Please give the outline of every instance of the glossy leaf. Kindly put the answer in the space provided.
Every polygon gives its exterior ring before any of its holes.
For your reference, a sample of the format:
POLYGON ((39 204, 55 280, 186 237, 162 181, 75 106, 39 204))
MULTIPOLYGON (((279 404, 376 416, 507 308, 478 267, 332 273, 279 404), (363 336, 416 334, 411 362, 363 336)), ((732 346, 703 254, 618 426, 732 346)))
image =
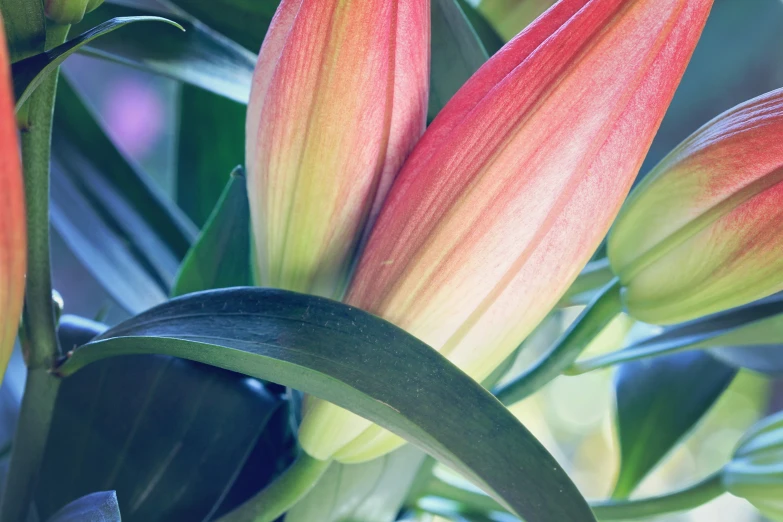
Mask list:
POLYGON ((92 362, 115 355, 139 353, 161 353, 191 359, 283 384, 329 400, 407 438, 470 479, 529 522, 557 520, 594 520, 589 508, 565 472, 527 430, 484 389, 432 349, 395 326, 362 311, 334 301, 272 289, 238 288, 192 294, 166 303, 121 324, 75 352, 58 370, 68 376, 92 362))
POLYGON ((53 515, 48 522, 121 522, 121 517, 116 492, 110 491, 89 494, 70 503, 53 515))
POLYGON ((17 110, 21 107, 38 85, 50 74, 54 73, 65 59, 87 43, 126 25, 137 22, 163 22, 184 29, 176 23, 161 17, 145 16, 138 16, 134 17, 124 17, 112 19, 89 30, 59 46, 46 52, 31 56, 13 64, 12 69, 14 88, 17 100, 16 104, 17 110))
POLYGON ((432 120, 459 89, 488 58, 487 52, 456 0, 432 0, 431 10, 431 43, 432 49, 428 119, 432 120))
POLYGON ((244 163, 245 106, 195 87, 185 85, 181 90, 177 173, 178 177, 176 198, 178 204, 198 226, 202 226, 207 221, 226 183, 226 173, 244 163))
POLYGON ((630 495, 640 482, 693 427, 713 405, 733 379, 738 371, 701 352, 687 352, 653 359, 633 362, 621 365, 616 376, 615 385, 617 400, 617 428, 621 452, 621 468, 614 494, 615 498, 624 498, 630 495))
POLYGON ((365 463, 352 465, 333 463, 313 489, 286 514, 285 522, 339 522, 350 521, 373 522, 394 522, 415 477, 426 455, 417 448, 407 446, 380 458, 365 463))
POLYGON ((245 179, 239 169, 231 175, 214 211, 207 222, 201 234, 183 261, 171 293, 175 296, 205 290, 250 285, 252 282, 250 244, 250 218, 245 179))
MULTIPOLYGON (((242 468, 264 429, 285 404, 278 396, 269 392, 260 382, 242 375, 170 357, 156 355, 115 358, 100 362, 63 381, 59 393, 35 498, 39 513, 45 518, 60 506, 95 489, 111 488, 117 490, 125 522, 147 522, 177 520, 202 521, 217 509, 242 468)), ((102 325, 73 316, 62 316, 59 332, 61 345, 67 350, 85 342, 104 329, 102 325)), ((279 471, 278 459, 287 458, 286 448, 278 443, 254 469, 256 482, 261 486, 279 471)))
MULTIPOLYGON (((255 55, 187 14, 163 2, 158 2, 162 14, 185 28, 185 34, 163 25, 149 25, 134 27, 92 41, 80 49, 81 53, 130 65, 157 74, 169 77, 207 90, 234 101, 247 103, 255 61, 255 55)), ((143 6, 134 7, 126 5, 106 4, 99 9, 90 13, 72 31, 81 31, 114 17, 138 16, 152 14, 143 6)))

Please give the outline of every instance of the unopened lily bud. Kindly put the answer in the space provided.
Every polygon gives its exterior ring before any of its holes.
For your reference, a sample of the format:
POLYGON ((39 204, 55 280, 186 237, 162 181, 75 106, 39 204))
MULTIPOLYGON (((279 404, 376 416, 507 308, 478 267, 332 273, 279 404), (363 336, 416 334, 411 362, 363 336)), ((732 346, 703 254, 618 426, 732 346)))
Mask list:
POLYGON ((425 129, 429 78, 429 0, 282 0, 260 52, 247 113, 246 156, 249 195, 256 252, 258 284, 331 297, 341 296, 360 240, 376 213, 401 165, 425 129))
POLYGON ((46 16, 57 24, 71 25, 81 22, 85 14, 90 12, 100 6, 104 0, 45 0, 45 10, 46 16))
POLYGON ((2 20, 0 20, 0 383, 11 355, 19 324, 24 294, 26 262, 26 238, 23 182, 14 109, 14 98, 11 77, 10 66, 2 20))
POLYGON ((772 520, 783 522, 783 413, 778 413, 757 423, 741 440, 730 463, 722 470, 722 482, 727 491, 734 495, 745 499, 755 506, 764 516, 772 520))
POLYGON ((612 268, 624 286, 624 304, 631 315, 643 321, 658 324, 677 323, 745 304, 783 289, 783 90, 777 90, 740 105, 717 117, 688 138, 656 167, 632 193, 617 220, 609 238, 608 253, 612 268))
MULTIPOLYGON (((602 240, 628 192, 688 62, 710 10, 712 0, 562 0, 489 60, 462 88, 436 118, 406 162, 385 203, 346 296, 346 302, 391 321, 435 348, 480 383, 501 364, 557 303, 602 240)), ((375 459, 403 442, 378 427, 331 404, 309 398, 299 440, 306 451, 317 458, 353 462, 375 459)))

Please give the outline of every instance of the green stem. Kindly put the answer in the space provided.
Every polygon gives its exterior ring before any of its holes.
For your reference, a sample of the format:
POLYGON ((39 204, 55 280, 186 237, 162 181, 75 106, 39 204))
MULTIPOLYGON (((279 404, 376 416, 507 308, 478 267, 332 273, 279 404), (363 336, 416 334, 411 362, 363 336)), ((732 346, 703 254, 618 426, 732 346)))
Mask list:
POLYGON ((563 372, 567 375, 574 376, 609 367, 624 363, 691 350, 696 350, 701 348, 695 343, 691 345, 679 344, 663 345, 641 346, 634 348, 629 348, 617 351, 576 362, 563 372))
POLYGON ((591 504, 594 513, 599 520, 623 520, 645 518, 670 513, 689 510, 700 506, 720 496, 726 491, 722 484, 720 471, 708 477, 704 480, 683 490, 662 496, 636 500, 612 501, 591 504))
MULTIPOLYGON (((52 123, 58 74, 56 70, 47 77, 33 93, 25 105, 24 124, 21 130, 21 143, 26 199, 28 259, 25 302, 23 314, 24 341, 23 346, 28 372, 20 415, 14 440, 8 476, 0 505, 0 519, 7 521, 25 520, 29 510, 51 424, 52 416, 60 380, 48 373, 59 353, 56 331, 56 315, 51 282, 49 230, 49 179, 52 123)), ((70 26, 51 26, 46 35, 47 49, 61 44, 67 35, 70 26)))
POLYGON ((607 258, 602 259, 590 262, 583 270, 559 302, 558 306, 563 307, 587 304, 590 300, 592 292, 600 289, 612 281, 615 277, 607 258))
POLYGON ((500 388, 492 391, 504 405, 511 405, 533 394, 561 374, 572 365, 589 344, 622 310, 619 281, 615 279, 603 289, 600 293, 588 306, 549 352, 530 369, 512 381, 500 388))
POLYGON ((270 485, 233 511, 218 520, 218 522, 273 522, 291 508, 309 492, 318 482, 332 462, 318 460, 302 452, 294 463, 270 485))
POLYGON ((509 512, 505 508, 489 496, 479 491, 472 491, 446 482, 437 478, 433 478, 426 487, 419 491, 417 500, 421 498, 430 496, 445 499, 459 503, 461 507, 462 512, 476 513, 509 512))

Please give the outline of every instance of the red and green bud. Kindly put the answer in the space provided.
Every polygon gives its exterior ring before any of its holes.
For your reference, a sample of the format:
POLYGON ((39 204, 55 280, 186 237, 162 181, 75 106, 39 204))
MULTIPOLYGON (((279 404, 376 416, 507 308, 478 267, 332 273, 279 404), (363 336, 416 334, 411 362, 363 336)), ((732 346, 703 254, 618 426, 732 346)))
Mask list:
POLYGON ((361 238, 378 210, 401 165, 425 129, 429 78, 429 0, 282 0, 260 52, 247 113, 246 158, 258 280, 261 285, 333 297, 341 296, 361 238))
POLYGON ((783 135, 783 90, 777 90, 742 104, 717 117, 687 139, 658 165, 632 193, 617 219, 609 239, 608 253, 612 268, 624 287, 624 303, 629 313, 642 321, 659 324, 677 323, 745 304, 783 289, 783 135))
MULTIPOLYGON (((463 87, 436 118, 406 162, 385 203, 346 296, 346 302, 392 321, 439 351, 480 383, 514 350, 558 302, 602 240, 628 192, 693 51, 711 7, 712 0, 562 0, 493 57, 463 87)), ((356 462, 378 457, 403 442, 367 421, 327 403, 310 398, 299 438, 306 451, 317 458, 356 462)))
POLYGON ((17 333, 24 295, 26 263, 26 237, 23 182, 14 108, 14 99, 8 54, 2 20, 0 20, 0 383, 7 366, 17 333))
POLYGON ((81 22, 84 16, 98 7, 102 4, 104 0, 44 0, 45 4, 45 12, 47 17, 56 23, 69 25, 81 22))

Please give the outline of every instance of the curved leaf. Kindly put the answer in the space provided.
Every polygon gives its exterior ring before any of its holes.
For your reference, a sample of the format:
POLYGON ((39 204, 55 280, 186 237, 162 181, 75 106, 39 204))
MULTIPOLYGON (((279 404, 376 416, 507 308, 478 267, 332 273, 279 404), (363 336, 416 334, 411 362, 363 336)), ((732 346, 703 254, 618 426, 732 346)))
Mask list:
POLYGON ((617 428, 621 453, 621 467, 614 494, 614 498, 624 498, 630 495, 642 480, 661 460, 694 426, 717 400, 736 375, 737 371, 702 352, 686 352, 657 358, 627 363, 619 367, 615 382, 617 401, 617 428))
POLYGON ((428 119, 432 120, 459 89, 489 58, 482 44, 456 0, 432 0, 431 11, 431 42, 432 47, 428 119))
POLYGON ((121 517, 116 492, 110 491, 89 494, 72 502, 64 507, 50 518, 48 522, 121 522, 121 517))
MULTIPOLYGON (((83 54, 118 62, 193 85, 234 101, 247 103, 256 57, 253 53, 176 8, 160 3, 160 15, 172 20, 185 29, 184 34, 163 25, 148 25, 130 28, 120 33, 110 34, 89 42, 78 51, 83 54)), ((133 7, 125 5, 106 4, 86 16, 73 30, 81 31, 115 17, 135 17, 153 14, 144 6, 133 7)))
POLYGON ((485 49, 490 56, 494 55, 506 43, 488 21, 479 11, 465 0, 457 0, 458 4, 464 13, 477 35, 480 39, 485 49))
MULTIPOLYGON (((276 444, 266 447, 264 458, 254 460, 254 485, 261 488, 285 465, 288 454, 287 432, 265 432, 268 427, 285 428, 284 424, 270 421, 279 415, 286 415, 285 402, 258 381, 239 374, 166 356, 135 356, 102 361, 63 381, 58 396, 35 497, 37 509, 44 518, 65 503, 97 489, 109 488, 117 491, 125 522, 148 522, 182 520, 197 522, 208 518, 222 502, 261 436, 276 444)), ((58 333, 62 347, 67 351, 89 340, 106 327, 78 317, 62 316, 58 333)))
POLYGON ((48 51, 24 59, 13 64, 12 71, 17 111, 39 84, 50 74, 56 71, 60 64, 68 57, 84 45, 93 40, 131 23, 148 21, 163 22, 185 30, 176 23, 161 17, 146 16, 115 18, 97 26, 78 36, 48 51))
POLYGON ((68 376, 91 362, 115 355, 142 353, 163 353, 210 364, 286 385, 329 400, 407 438, 477 484, 514 512, 529 522, 560 520, 594 521, 590 508, 561 467, 511 413, 478 384, 436 352, 402 330, 363 311, 326 299, 270 289, 238 288, 192 294, 166 303, 115 327, 92 342, 76 350, 59 368, 60 373, 68 376))
POLYGON ((205 290, 247 285, 252 284, 250 242, 250 212, 245 180, 239 168, 231 176, 215 209, 199 237, 182 263, 171 293, 175 296, 205 290))

